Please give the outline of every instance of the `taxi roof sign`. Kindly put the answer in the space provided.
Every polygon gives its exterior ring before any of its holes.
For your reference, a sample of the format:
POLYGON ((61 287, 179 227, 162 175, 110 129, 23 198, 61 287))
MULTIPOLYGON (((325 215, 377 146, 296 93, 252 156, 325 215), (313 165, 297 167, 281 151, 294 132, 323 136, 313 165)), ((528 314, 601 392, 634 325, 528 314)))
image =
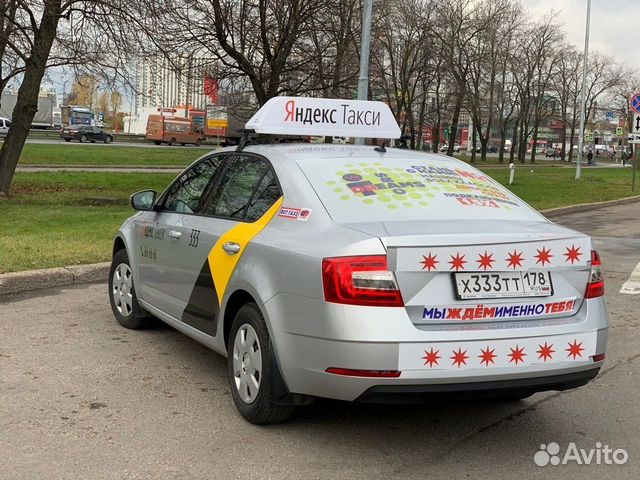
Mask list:
POLYGON ((400 137, 401 132, 397 122, 389 107, 384 102, 302 97, 291 97, 281 96, 272 98, 265 103, 246 124, 246 129, 250 129, 259 134, 264 134, 330 136, 340 136, 395 139, 400 137))

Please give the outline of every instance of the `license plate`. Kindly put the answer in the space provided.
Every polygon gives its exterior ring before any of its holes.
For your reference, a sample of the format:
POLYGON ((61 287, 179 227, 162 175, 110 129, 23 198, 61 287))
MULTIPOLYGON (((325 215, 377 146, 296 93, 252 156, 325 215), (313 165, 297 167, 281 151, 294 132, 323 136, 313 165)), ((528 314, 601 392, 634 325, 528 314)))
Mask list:
POLYGON ((521 297, 547 297, 553 295, 553 290, 550 272, 494 272, 490 273, 455 273, 456 294, 458 299, 475 299, 521 297))

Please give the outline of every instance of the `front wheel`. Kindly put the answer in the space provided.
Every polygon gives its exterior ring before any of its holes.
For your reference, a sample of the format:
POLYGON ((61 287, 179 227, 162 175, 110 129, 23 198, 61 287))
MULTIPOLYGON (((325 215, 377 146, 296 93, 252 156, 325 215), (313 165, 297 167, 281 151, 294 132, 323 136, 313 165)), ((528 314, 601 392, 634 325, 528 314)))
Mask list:
POLYGON ((112 142, 112 137, 110 136, 106 136, 108 137, 105 137, 104 143, 109 144, 112 142))
POLYGON ((86 143, 88 139, 86 135, 82 135, 79 140, 82 143, 86 143))
POLYGON ((133 278, 132 271, 126 250, 120 250, 114 255, 111 266, 108 283, 109 289, 109 295, 112 311, 117 321, 124 327, 130 329, 139 329, 149 326, 149 318, 145 316, 145 312, 139 306, 133 282, 133 278))
POLYGON ((228 355, 228 375, 233 399, 236 407, 244 418, 252 424, 268 424, 281 422, 289 418, 293 412, 293 407, 276 405, 272 397, 271 384, 272 374, 270 361, 272 348, 268 331, 262 314, 256 303, 249 303, 240 308, 232 324, 229 340, 228 355))
POLYGON ((174 138, 172 138, 169 143, 169 145, 174 146, 176 145, 176 139, 174 138))

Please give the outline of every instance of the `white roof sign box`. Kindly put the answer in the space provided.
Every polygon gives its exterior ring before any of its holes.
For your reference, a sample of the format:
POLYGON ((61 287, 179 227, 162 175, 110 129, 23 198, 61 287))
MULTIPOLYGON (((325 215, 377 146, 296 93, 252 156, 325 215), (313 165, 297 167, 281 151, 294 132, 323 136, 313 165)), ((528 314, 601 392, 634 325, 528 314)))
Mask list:
POLYGON ((324 136, 341 136, 375 138, 394 139, 400 137, 401 132, 396 120, 388 106, 382 102, 302 97, 271 97, 246 124, 246 129, 252 129, 259 134, 301 135, 324 136))

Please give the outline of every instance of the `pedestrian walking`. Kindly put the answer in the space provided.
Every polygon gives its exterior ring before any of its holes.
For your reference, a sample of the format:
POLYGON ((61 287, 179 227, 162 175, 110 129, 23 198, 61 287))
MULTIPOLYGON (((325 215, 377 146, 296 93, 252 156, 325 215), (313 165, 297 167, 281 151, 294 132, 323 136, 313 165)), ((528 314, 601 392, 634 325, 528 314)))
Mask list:
POLYGON ((593 158, 593 154, 592 150, 589 150, 587 154, 588 165, 591 166, 592 164, 593 158))

